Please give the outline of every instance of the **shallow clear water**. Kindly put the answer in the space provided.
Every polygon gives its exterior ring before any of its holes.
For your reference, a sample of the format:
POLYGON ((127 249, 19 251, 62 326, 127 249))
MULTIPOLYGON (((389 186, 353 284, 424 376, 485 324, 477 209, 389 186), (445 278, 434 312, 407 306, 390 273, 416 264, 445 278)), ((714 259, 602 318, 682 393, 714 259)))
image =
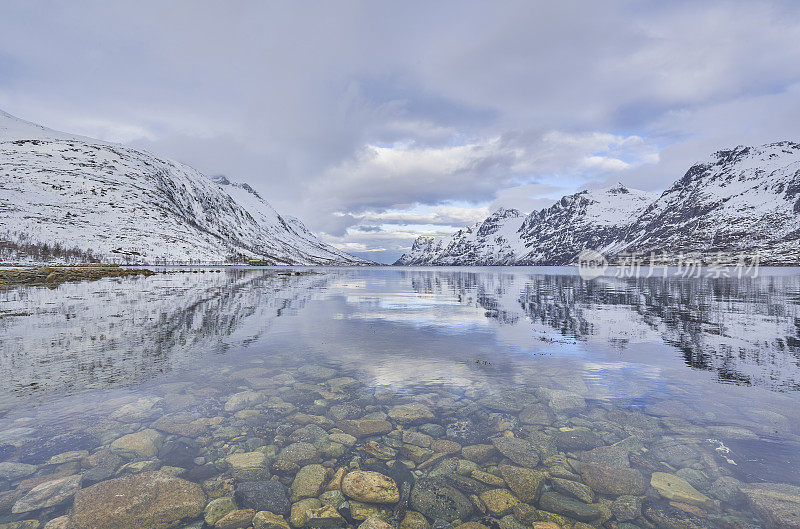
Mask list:
MULTIPOLYGON (((270 269, 229 269, 59 285, 55 288, 14 288, 0 292, 0 462, 25 465, 0 467, 0 522, 34 519, 43 522, 73 512, 73 489, 51 498, 29 497, 36 485, 81 473, 85 478, 66 485, 77 490, 102 481, 157 468, 204 485, 207 496, 219 495, 207 480, 253 481, 252 469, 231 468, 230 454, 260 452, 267 456, 257 480, 272 478, 290 486, 299 467, 318 462, 331 469, 357 464, 409 482, 433 477, 464 494, 468 504, 455 520, 479 519, 511 529, 545 520, 567 526, 578 520, 609 526, 628 523, 643 527, 734 527, 768 525, 794 528, 800 508, 800 489, 781 489, 779 502, 771 489, 748 488, 748 483, 800 483, 800 270, 763 268, 756 279, 602 278, 584 282, 571 268, 379 269, 311 269, 298 276, 270 269), (532 511, 492 508, 489 490, 511 486, 501 470, 506 465, 533 467, 549 474, 535 498, 525 498, 532 511), (394 431, 341 439, 363 418, 388 422, 394 431), (127 450, 114 440, 144 430, 152 453, 127 450), (497 438, 515 436, 537 461, 523 460, 497 438), (644 488, 621 491, 600 483, 604 475, 615 482, 641 478, 644 488), (289 446, 310 441, 315 452, 295 461, 289 446), (632 494, 644 500, 628 518, 621 506, 632 494), (562 481, 591 486, 583 496, 562 481), (452 448, 497 444, 490 450, 452 448), (695 488, 673 491, 683 479, 695 488), (409 402, 418 417, 404 417, 409 402), (400 464, 412 470, 413 477, 399 472, 400 464)), ((455 518, 428 505, 412 491, 407 510, 422 510, 429 520, 455 518)), ((360 515, 340 506, 353 525, 360 515)), ((402 510, 383 513, 394 522, 402 510)))

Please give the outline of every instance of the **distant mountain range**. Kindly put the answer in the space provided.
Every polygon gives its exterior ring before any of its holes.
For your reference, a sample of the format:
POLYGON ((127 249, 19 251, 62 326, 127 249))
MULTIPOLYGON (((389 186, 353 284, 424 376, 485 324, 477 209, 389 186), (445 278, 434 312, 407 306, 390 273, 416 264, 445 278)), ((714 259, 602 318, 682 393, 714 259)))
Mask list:
POLYGON ((800 265, 800 143, 780 142, 757 147, 741 147, 716 152, 707 161, 693 165, 681 178, 660 195, 628 188, 621 184, 606 189, 585 191, 564 197, 548 208, 525 215, 516 210, 499 210, 483 221, 462 229, 447 238, 419 237, 410 249, 395 265, 573 265, 584 248, 599 251, 613 263, 628 255, 648 257, 654 253, 661 263, 675 263, 682 257, 712 262, 721 254, 728 258, 758 253, 761 264, 782 265, 800 265))
POLYGON ((240 262, 246 259, 260 259, 271 265, 359 265, 372 263, 345 253, 320 241, 297 218, 282 216, 249 185, 233 182, 222 176, 208 178, 191 167, 137 149, 54 131, 19 119, 0 111, 0 249, 13 256, 26 249, 37 249, 37 255, 52 255, 54 247, 63 252, 67 249, 105 261, 116 260, 135 263, 190 262, 240 262))

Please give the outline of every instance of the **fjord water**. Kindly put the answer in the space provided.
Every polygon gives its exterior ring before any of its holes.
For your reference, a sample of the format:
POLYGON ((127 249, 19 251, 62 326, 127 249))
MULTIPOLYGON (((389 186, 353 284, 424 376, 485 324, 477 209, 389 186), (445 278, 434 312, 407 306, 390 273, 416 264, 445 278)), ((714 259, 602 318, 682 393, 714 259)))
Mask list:
MULTIPOLYGON (((351 524, 374 512, 394 521, 408 511, 422 512, 428 523, 496 519, 504 529, 519 529, 545 520, 569 527, 577 521, 628 527, 797 527, 800 500, 800 418, 800 271, 762 268, 757 278, 612 277, 583 280, 570 268, 388 268, 301 268, 298 275, 275 269, 172 270, 149 277, 0 290, 0 523, 22 520, 47 521, 68 513, 76 527, 120 526, 91 485, 156 470, 200 484, 206 500, 231 494, 242 508, 264 509, 240 484, 272 480, 292 486, 302 466, 323 463, 326 483, 341 466, 376 469, 397 479, 403 505, 336 501, 320 489, 307 494, 331 502, 351 524), (538 485, 515 483, 513 467, 548 472, 538 485), (52 492, 41 485, 62 479, 52 492)), ((202 517, 189 509, 173 522, 201 528, 202 517)), ((269 504, 289 519, 288 491, 283 502, 269 504)), ((406 529, 425 527, 420 519, 405 522, 406 529)))

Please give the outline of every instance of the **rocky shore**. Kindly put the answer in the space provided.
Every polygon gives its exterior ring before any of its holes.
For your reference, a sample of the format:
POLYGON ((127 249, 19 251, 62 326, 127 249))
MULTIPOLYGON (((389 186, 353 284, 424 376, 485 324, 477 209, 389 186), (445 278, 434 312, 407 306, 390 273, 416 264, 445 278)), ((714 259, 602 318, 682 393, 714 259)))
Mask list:
POLYGON ((94 280, 111 277, 150 276, 156 273, 152 270, 140 268, 126 268, 108 265, 96 266, 74 266, 52 267, 46 266, 4 269, 0 269, 0 287, 16 285, 55 285, 69 281, 75 281, 94 280))
POLYGON ((440 387, 405 394, 370 386, 351 373, 321 365, 293 366, 289 357, 209 373, 205 381, 170 381, 148 391, 99 403, 75 405, 70 425, 39 423, 35 416, 14 418, 0 429, 0 529, 281 529, 357 527, 363 529, 698 529, 800 528, 800 487, 783 483, 744 483, 733 476, 732 468, 710 437, 756 438, 770 428, 792 428, 786 416, 776 413, 730 425, 716 424, 690 410, 656 402, 642 409, 626 409, 592 400, 581 378, 562 373, 530 373, 531 384, 519 389, 476 383, 466 388, 440 387))

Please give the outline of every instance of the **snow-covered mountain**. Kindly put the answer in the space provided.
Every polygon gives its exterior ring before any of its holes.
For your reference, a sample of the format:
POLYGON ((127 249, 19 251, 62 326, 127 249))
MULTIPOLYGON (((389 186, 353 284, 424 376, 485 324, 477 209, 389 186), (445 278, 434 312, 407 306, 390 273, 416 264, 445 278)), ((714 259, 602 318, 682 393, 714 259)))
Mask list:
POLYGON ((461 229, 448 239, 429 237, 420 237, 415 241, 410 253, 402 256, 395 264, 400 265, 460 265, 464 264, 485 265, 502 265, 513 259, 520 244, 518 231, 525 217, 518 210, 501 208, 483 221, 461 229))
POLYGON ((762 263, 800 265, 800 143, 780 142, 756 147, 740 146, 730 150, 718 151, 707 160, 692 167, 643 212, 620 242, 609 249, 609 253, 624 252, 647 255, 651 252, 678 255, 710 256, 720 252, 729 255, 758 252, 762 263))
POLYGON ((410 251, 394 264, 435 265, 552 265, 570 263, 585 247, 594 248, 602 246, 624 234, 626 229, 658 195, 630 189, 620 184, 607 189, 584 191, 564 197, 552 206, 525 216, 516 210, 500 209, 485 220, 457 232, 447 240, 428 243, 425 238, 419 237, 410 251))
POLYGON ((656 194, 628 188, 619 183, 613 187, 597 190, 584 191, 564 197, 551 207, 529 214, 520 229, 520 235, 525 247, 519 252, 514 264, 531 265, 560 265, 574 262, 583 249, 601 249, 623 236, 632 222, 657 198, 656 194))
POLYGON ((460 230, 448 239, 431 241, 426 238, 418 238, 411 250, 394 264, 458 265, 564 265, 574 263, 582 249, 598 250, 614 261, 631 254, 647 257, 654 252, 663 262, 675 262, 682 256, 713 261, 720 253, 730 258, 745 254, 759 254, 761 264, 800 265, 800 143, 780 142, 758 147, 741 147, 717 152, 707 161, 693 165, 681 179, 660 195, 628 188, 621 184, 602 190, 584 191, 564 197, 550 207, 530 214, 521 221, 519 215, 511 216, 502 211, 473 226, 460 230))
POLYGON ((260 258, 272 264, 313 265, 324 264, 370 264, 320 241, 297 219, 280 215, 248 184, 234 184, 224 177, 208 178, 192 168, 174 161, 163 159, 141 150, 50 130, 0 112, 0 240, 91 250, 92 254, 102 259, 123 259, 130 262, 227 262, 249 258, 260 258))

